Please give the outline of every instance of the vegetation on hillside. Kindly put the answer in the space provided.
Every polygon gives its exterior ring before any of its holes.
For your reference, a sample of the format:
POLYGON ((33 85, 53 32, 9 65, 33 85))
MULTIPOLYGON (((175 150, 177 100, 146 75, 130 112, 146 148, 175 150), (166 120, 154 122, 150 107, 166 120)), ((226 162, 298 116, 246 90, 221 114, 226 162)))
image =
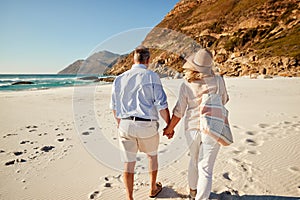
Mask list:
MULTIPOLYGON (((209 49, 214 52, 217 65, 224 74, 237 76, 242 75, 248 75, 252 73, 264 73, 272 75, 281 74, 287 69, 293 69, 292 73, 284 74, 287 76, 300 76, 299 61, 300 63, 300 42, 299 38, 300 30, 300 16, 299 1, 295 0, 209 0, 203 1, 199 0, 181 0, 166 16, 157 26, 162 31, 154 30, 148 34, 143 43, 144 45, 152 47, 152 56, 155 68, 159 68, 160 72, 164 73, 168 71, 166 67, 170 70, 181 72, 181 67, 184 60, 189 53, 193 52, 201 46, 209 49), (187 37, 193 40, 198 45, 185 45, 187 37), (168 30, 180 33, 176 35, 168 30), (235 57, 238 57, 244 61, 238 61, 235 57), (182 37, 183 34, 186 38, 182 37)), ((117 63, 110 72, 120 73, 128 68, 127 67, 120 70, 121 64, 117 63)))

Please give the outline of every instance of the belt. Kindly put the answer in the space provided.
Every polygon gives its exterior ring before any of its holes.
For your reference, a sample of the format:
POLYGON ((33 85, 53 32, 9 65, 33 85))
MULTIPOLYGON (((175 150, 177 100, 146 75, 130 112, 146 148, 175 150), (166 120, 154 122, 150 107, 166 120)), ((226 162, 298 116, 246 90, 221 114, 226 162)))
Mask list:
POLYGON ((148 119, 137 117, 132 116, 125 118, 121 118, 124 120, 128 120, 141 121, 154 121, 152 119, 148 119))

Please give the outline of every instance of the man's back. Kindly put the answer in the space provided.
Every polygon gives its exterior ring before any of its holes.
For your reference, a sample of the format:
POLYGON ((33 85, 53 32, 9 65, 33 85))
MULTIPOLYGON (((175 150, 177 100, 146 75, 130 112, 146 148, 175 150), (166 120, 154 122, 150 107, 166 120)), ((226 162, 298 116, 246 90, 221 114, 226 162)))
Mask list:
POLYGON ((136 155, 138 151, 143 152, 147 155, 149 164, 150 188, 150 197, 155 197, 162 189, 162 185, 156 182, 158 167, 157 152, 159 143, 158 124, 158 111, 167 124, 170 120, 170 119, 166 95, 162 87, 160 79, 154 72, 147 70, 147 67, 149 63, 150 53, 149 49, 141 46, 134 50, 134 64, 130 70, 118 76, 114 81, 112 89, 111 107, 118 126, 120 151, 122 160, 124 163, 124 182, 126 189, 127 200, 133 200, 134 171, 136 160, 136 155))
POLYGON ((147 70, 145 65, 139 64, 134 64, 131 69, 118 76, 114 82, 114 92, 112 102, 116 105, 117 117, 124 118, 131 116, 140 117, 148 119, 158 120, 158 113, 155 105, 159 110, 167 107, 166 100, 166 96, 162 88, 161 83, 159 76, 155 73, 149 70, 147 70))

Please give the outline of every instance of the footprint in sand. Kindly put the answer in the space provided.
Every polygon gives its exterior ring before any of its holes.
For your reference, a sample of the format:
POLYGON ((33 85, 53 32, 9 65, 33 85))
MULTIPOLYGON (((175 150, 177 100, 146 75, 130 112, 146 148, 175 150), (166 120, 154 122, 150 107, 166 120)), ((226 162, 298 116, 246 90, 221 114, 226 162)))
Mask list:
POLYGON ((242 162, 238 159, 234 158, 233 157, 230 161, 235 164, 240 163, 242 162))
POLYGON ((232 181, 229 176, 229 173, 227 172, 222 175, 223 177, 224 178, 230 181, 232 181))
POLYGON ((266 128, 270 126, 271 125, 267 124, 261 123, 262 124, 258 124, 258 127, 262 128, 266 128))
POLYGON ((232 127, 236 129, 240 129, 240 127, 236 125, 232 125, 232 127))
POLYGON ((300 127, 300 122, 296 123, 295 123, 291 126, 296 128, 300 127))
POLYGON ((89 199, 94 199, 99 196, 100 192, 98 191, 94 191, 89 197, 89 199))
POLYGON ((250 145, 255 146, 259 145, 257 143, 257 142, 251 139, 246 139, 245 142, 250 145))
POLYGON ((23 152, 14 152, 12 153, 16 156, 19 156, 23 154, 23 152))
POLYGON ((163 153, 168 152, 168 149, 162 149, 164 150, 160 150, 158 153, 162 154, 163 153))
POLYGON ((86 136, 90 134, 87 130, 86 132, 84 132, 81 134, 86 136))
POLYGON ((15 160, 11 160, 13 161, 9 161, 5 163, 5 166, 13 165, 15 162, 15 160))
POLYGON ((11 133, 8 134, 2 137, 5 138, 11 136, 15 136, 19 134, 9 134, 11 133))
POLYGON ((294 173, 300 173, 300 169, 298 167, 292 166, 288 168, 288 170, 294 173))
POLYGON ((15 159, 17 160, 12 160, 5 163, 5 167, 6 166, 14 165, 16 161, 18 163, 23 163, 28 162, 24 159, 15 159))
POLYGON ((292 124, 292 122, 287 121, 283 121, 283 124, 288 125, 292 124))
POLYGON ((28 129, 33 128, 35 129, 39 127, 35 125, 31 126, 30 125, 25 127, 28 129))
POLYGON ((188 175, 188 171, 186 170, 183 171, 182 172, 181 170, 180 175, 185 176, 186 176, 188 175))
POLYGON ((242 171, 246 172, 249 170, 246 168, 246 165, 244 163, 239 166, 244 170, 242 171))
POLYGON ((62 138, 57 139, 58 142, 62 142, 66 139, 62 138))
POLYGON ((253 136, 254 134, 255 136, 255 132, 251 131, 246 131, 245 134, 253 136))
POLYGON ((41 151, 46 152, 48 152, 55 148, 54 146, 45 146, 41 148, 41 151))
POLYGON ((260 154, 261 153, 255 150, 250 150, 252 151, 248 151, 249 154, 256 155, 260 154))
POLYGON ((236 155, 240 154, 242 151, 236 150, 231 151, 236 155))
POLYGON ((38 126, 34 125, 32 126, 26 126, 27 129, 30 129, 29 132, 33 132, 37 131, 38 126))
POLYGON ((104 187, 111 187, 111 183, 108 182, 104 184, 104 187))

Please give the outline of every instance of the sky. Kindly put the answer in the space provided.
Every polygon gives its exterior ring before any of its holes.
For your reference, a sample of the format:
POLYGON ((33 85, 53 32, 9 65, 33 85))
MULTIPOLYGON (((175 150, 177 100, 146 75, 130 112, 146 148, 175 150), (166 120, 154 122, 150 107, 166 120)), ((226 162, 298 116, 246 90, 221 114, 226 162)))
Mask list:
POLYGON ((172 9, 179 0, 25 0, 0 0, 0 74, 7 74, 56 73, 75 61, 79 59, 85 59, 93 52, 106 49, 115 53, 123 54, 128 52, 141 43, 147 33, 162 20, 167 13, 172 9))

